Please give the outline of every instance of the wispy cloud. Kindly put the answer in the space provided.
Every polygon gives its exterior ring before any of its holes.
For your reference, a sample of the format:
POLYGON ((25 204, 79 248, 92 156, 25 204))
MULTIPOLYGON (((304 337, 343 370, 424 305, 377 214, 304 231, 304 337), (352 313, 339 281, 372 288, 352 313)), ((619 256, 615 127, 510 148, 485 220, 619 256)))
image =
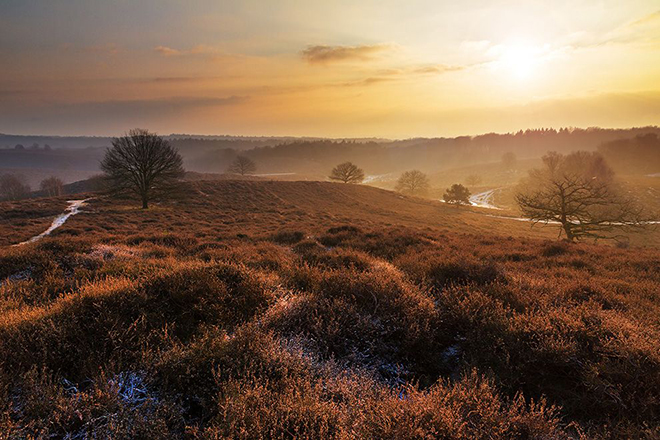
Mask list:
POLYGON ((630 24, 629 26, 645 26, 651 24, 660 24, 660 10, 659 10, 631 23, 630 24))
POLYGON ((157 46, 153 49, 160 54, 167 57, 172 56, 178 56, 183 54, 184 53, 180 51, 166 46, 157 46))
POLYGON ((635 20, 623 24, 604 33, 600 34, 585 32, 581 32, 574 34, 569 37, 569 47, 576 49, 587 49, 597 47, 610 45, 645 44, 649 43, 656 44, 660 41, 660 11, 655 12, 635 20))
POLYGON ((389 44, 378 44, 374 45, 342 46, 332 46, 322 45, 310 46, 301 52, 302 58, 310 64, 325 64, 344 61, 367 61, 373 59, 378 55, 390 50, 394 47, 389 44))
POLYGON ((88 46, 84 48, 85 51, 90 53, 106 55, 117 55, 121 50, 117 44, 113 43, 109 43, 103 44, 98 45, 88 46))
POLYGON ((390 69, 380 70, 373 75, 363 79, 343 83, 342 86, 350 87, 363 86, 369 86, 377 84, 403 80, 425 76, 440 75, 445 73, 465 70, 467 66, 436 64, 428 65, 416 65, 390 69))

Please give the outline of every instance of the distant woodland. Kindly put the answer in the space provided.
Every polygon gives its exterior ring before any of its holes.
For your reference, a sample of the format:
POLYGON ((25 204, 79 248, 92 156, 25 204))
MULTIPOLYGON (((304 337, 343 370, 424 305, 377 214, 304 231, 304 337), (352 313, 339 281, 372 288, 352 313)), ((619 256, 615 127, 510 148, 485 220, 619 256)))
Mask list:
MULTIPOLYGON (((182 154, 186 170, 204 173, 223 173, 239 154, 249 158, 256 163, 259 173, 294 173, 302 178, 322 178, 338 163, 348 161, 360 164, 367 175, 395 173, 410 169, 418 169, 430 173, 458 167, 499 161, 504 154, 513 153, 520 159, 538 158, 550 150, 564 153, 577 150, 600 151, 617 170, 629 173, 660 173, 660 127, 644 127, 628 129, 534 129, 505 134, 489 134, 451 138, 419 138, 395 141, 374 139, 345 139, 339 140, 304 138, 172 135, 166 137, 182 154)), ((0 135, 0 171, 22 174, 33 185, 46 175, 55 175, 68 183, 99 173, 99 162, 112 139, 107 137, 60 137, 0 135)))

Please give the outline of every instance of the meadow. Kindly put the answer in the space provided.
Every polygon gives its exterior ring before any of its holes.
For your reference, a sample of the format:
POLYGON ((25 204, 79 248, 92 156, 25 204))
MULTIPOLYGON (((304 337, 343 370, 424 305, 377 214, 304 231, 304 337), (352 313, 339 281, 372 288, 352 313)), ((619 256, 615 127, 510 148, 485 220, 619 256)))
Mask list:
POLYGON ((485 216, 483 210, 458 208, 363 186, 310 182, 187 182, 183 197, 142 210, 130 199, 112 199, 99 195, 48 238, 21 247, 9 247, 38 233, 66 206, 66 198, 36 199, 17 206, 3 201, 0 234, 0 435, 4 438, 478 438, 657 438, 660 434, 660 251, 653 247, 621 248, 599 244, 559 242, 554 228, 531 229, 528 224, 485 216))

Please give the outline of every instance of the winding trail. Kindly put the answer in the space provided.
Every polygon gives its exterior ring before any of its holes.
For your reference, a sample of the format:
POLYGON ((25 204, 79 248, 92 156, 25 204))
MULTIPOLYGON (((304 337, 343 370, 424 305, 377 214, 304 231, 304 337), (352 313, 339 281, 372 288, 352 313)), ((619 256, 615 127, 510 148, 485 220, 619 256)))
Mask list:
POLYGON ((65 212, 56 217, 48 229, 40 234, 29 239, 23 242, 13 245, 14 246, 19 246, 35 242, 49 235, 56 229, 63 225, 71 216, 79 213, 81 208, 89 199, 85 199, 81 200, 72 200, 68 201, 69 205, 65 211, 65 212))

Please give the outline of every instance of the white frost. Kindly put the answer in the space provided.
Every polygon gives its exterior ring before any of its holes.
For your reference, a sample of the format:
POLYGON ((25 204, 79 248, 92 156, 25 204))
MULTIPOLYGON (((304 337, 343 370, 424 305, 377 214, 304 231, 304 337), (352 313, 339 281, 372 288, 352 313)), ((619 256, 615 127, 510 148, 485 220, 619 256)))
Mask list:
POLYGON ((496 188, 483 192, 472 195, 469 199, 472 206, 480 207, 484 208, 501 210, 502 209, 493 204, 493 197, 495 192, 500 190, 503 188, 496 188))
POLYGON ((84 199, 82 200, 74 200, 68 201, 69 205, 64 213, 55 218, 50 226, 47 230, 42 233, 14 246, 18 246, 34 242, 39 240, 49 235, 56 229, 63 225, 67 221, 70 216, 80 213, 80 208, 85 205, 85 202, 90 199, 84 199))

